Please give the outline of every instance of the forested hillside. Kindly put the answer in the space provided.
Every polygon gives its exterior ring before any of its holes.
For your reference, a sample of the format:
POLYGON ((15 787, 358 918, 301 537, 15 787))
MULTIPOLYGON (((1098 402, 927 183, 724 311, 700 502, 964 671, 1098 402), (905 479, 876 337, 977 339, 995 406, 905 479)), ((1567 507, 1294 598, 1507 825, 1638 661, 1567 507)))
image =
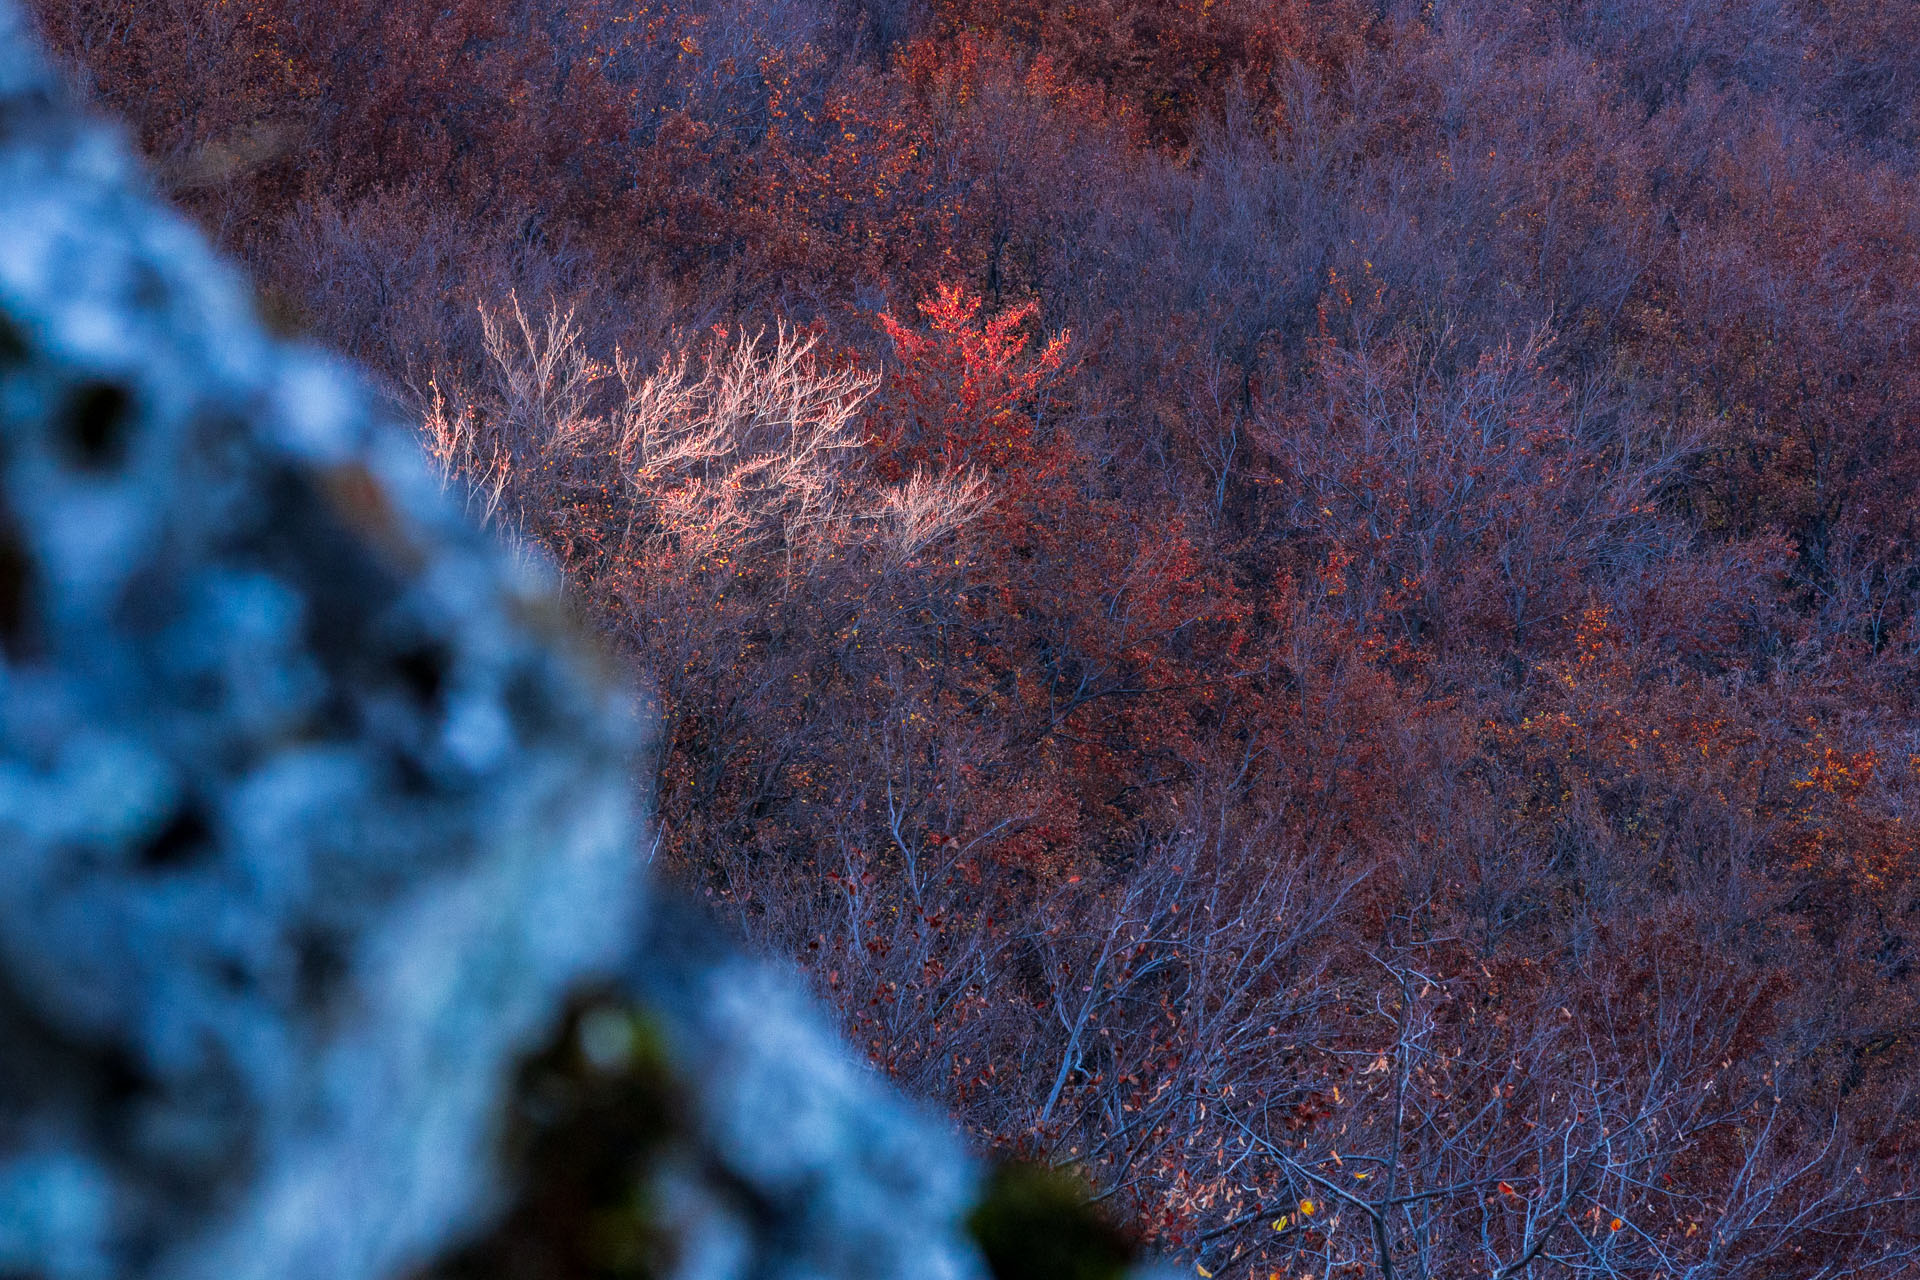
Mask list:
POLYGON ((769 949, 797 956, 877 1066, 997 1148, 1076 1169, 1140 1239, 1205 1277, 1902 1277, 1920 1267, 1920 725, 1920 3, 1886 0, 728 0, 36 0, 42 28, 102 110, 125 117, 174 200, 257 273, 268 318, 368 364, 477 514, 556 559, 587 612, 658 690, 658 864, 769 949))

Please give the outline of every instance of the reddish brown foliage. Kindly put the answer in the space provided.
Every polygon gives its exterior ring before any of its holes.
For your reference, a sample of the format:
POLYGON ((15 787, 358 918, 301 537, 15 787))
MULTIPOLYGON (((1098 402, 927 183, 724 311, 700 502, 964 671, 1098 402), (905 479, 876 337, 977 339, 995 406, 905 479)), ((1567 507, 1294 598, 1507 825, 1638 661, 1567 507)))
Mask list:
POLYGON ((1900 1276, 1913 1268, 1920 765, 1911 727, 1920 672, 1919 233, 1912 6, 1724 0, 1359 5, 1315 0, 944 0, 925 11, 818 0, 677 0, 664 6, 39 0, 44 22, 107 107, 125 113, 177 198, 256 264, 275 312, 368 360, 482 514, 559 560, 587 610, 654 681, 663 724, 659 860, 761 939, 799 955, 874 1061, 993 1141, 1082 1168, 1157 1244, 1219 1275, 1900 1276))

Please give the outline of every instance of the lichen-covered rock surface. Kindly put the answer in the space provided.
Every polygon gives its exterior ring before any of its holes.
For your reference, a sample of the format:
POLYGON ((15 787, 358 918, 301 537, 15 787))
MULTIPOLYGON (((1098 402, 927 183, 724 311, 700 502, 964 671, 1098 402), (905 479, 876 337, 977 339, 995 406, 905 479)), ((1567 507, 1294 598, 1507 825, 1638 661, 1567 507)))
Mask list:
POLYGON ((11 0, 0 0, 0 1276, 54 1280, 367 1280, 403 1276, 644 1276, 973 1280, 986 1266, 966 1227, 982 1184, 954 1134, 896 1098, 834 1039, 791 977, 732 952, 682 910, 646 908, 635 805, 644 735, 630 696, 576 636, 547 581, 461 522, 402 429, 385 423, 348 373, 261 332, 242 281, 148 193, 119 136, 65 102, 11 0))

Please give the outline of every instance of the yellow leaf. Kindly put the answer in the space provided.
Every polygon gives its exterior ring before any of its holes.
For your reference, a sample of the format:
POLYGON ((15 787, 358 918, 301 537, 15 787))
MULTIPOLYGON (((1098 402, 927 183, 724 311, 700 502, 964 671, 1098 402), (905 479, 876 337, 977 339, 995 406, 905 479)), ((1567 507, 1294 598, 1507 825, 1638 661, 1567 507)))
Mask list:
POLYGON ((1284 1231, 1290 1222, 1290 1215, 1283 1215, 1272 1223, 1272 1229, 1277 1232, 1284 1231))
POLYGON ((1212 1273, 1207 1270, 1202 1266, 1196 1263, 1196 1270, 1199 1276, 1204 1280, 1212 1280, 1212 1273))
POLYGON ((1310 1199, 1305 1199, 1300 1202, 1298 1207, 1300 1214, 1304 1217, 1310 1217, 1314 1214, 1316 1207, 1314 1202, 1310 1199))

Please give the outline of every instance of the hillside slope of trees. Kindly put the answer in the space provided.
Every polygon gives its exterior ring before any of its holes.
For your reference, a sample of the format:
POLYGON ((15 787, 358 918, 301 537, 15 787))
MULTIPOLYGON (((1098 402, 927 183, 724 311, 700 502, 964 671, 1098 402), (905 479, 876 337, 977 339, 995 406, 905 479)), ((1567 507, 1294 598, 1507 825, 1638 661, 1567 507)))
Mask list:
POLYGON ((42 27, 102 108, 125 116, 176 200, 261 276, 266 315, 368 363, 479 513, 550 553, 608 636, 658 685, 660 863, 766 946, 796 956, 878 1066, 998 1147, 1076 1168, 1149 1244, 1217 1276, 1896 1277, 1919 1265, 1920 779, 1920 6, 1908 0, 1429 0, 335 0, 37 0, 42 27))

